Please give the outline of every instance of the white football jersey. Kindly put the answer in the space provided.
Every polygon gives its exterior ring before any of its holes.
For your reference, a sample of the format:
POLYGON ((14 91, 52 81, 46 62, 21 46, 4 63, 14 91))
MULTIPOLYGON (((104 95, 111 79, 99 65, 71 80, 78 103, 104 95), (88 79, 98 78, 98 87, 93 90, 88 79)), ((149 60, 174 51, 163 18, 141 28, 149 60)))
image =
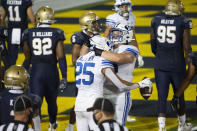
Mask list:
POLYGON ((115 26, 115 25, 120 23, 126 25, 133 27, 135 26, 136 22, 136 18, 134 14, 132 13, 129 14, 129 18, 127 19, 126 19, 118 14, 119 13, 115 13, 106 17, 106 26, 113 26, 111 27, 115 26))
POLYGON ((93 106, 93 104, 98 97, 103 97, 103 86, 105 79, 105 78, 101 71, 104 68, 109 67, 113 68, 113 66, 112 62, 109 61, 104 59, 104 58, 97 56, 95 56, 94 52, 89 52, 89 53, 85 55, 80 57, 77 59, 76 68, 76 85, 78 89, 78 93, 75 104, 75 111, 86 111, 87 109, 88 108, 93 106))
POLYGON ((122 79, 129 82, 132 82, 133 78, 133 72, 135 67, 136 59, 139 53, 139 50, 137 49, 138 48, 132 45, 122 45, 118 47, 115 51, 117 53, 127 52, 131 52, 132 53, 136 56, 134 61, 133 63, 123 64, 119 64, 118 66, 118 70, 116 74, 122 79))

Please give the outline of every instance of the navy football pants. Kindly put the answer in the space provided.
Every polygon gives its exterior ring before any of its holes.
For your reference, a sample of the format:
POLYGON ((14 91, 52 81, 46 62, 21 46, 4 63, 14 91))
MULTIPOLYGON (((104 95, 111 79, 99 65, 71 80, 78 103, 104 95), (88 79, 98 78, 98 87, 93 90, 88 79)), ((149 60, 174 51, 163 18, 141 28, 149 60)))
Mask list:
MULTIPOLYGON (((155 69, 154 72, 155 70, 155 77, 156 85, 158 93, 158 103, 157 107, 158 109, 158 113, 162 113, 166 114, 166 107, 167 99, 169 91, 169 86, 171 82, 173 89, 174 92, 176 92, 176 91, 179 86, 179 85, 183 79, 185 74, 185 71, 181 72, 176 72, 164 71, 155 69)), ((185 107, 184 95, 185 94, 181 95, 180 99, 180 103, 181 109, 184 109, 185 107)))
POLYGON ((59 75, 58 70, 56 64, 33 64, 30 76, 30 92, 39 96, 43 99, 44 96, 48 105, 48 110, 50 124, 56 122, 57 109, 57 105, 56 101, 58 93, 59 81, 59 75))

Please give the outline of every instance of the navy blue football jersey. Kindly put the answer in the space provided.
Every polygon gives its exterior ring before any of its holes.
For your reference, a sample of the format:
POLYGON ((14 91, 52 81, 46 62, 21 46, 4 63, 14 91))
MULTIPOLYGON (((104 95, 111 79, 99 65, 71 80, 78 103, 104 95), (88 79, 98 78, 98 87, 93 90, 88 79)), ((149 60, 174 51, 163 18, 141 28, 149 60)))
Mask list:
POLYGON ((30 0, 2 0, 1 3, 6 12, 6 16, 8 16, 8 28, 27 28, 28 26, 27 11, 28 7, 32 6, 32 1, 30 0))
POLYGON ((167 71, 180 71, 185 70, 185 61, 184 57, 183 40, 183 35, 184 29, 191 29, 192 27, 192 21, 182 16, 173 16, 175 17, 169 16, 164 15, 162 16, 158 16, 154 17, 151 23, 151 26, 153 29, 155 40, 156 46, 154 50, 156 58, 155 59, 155 64, 154 64, 156 69, 161 69, 167 71))
POLYGON ((40 27, 36 28, 26 29, 23 34, 22 42, 27 41, 28 43, 28 45, 31 51, 31 63, 33 64, 42 63, 55 64, 57 63, 56 52, 56 47, 59 40, 65 40, 65 35, 63 30, 55 28, 45 27, 40 27))
MULTIPOLYGON (((14 94, 15 93, 10 93, 10 92, 6 90, 0 93, 0 123, 3 124, 13 120, 14 118, 13 106, 13 102, 15 99, 17 97, 21 95, 22 95, 22 93, 14 94)), ((41 106, 42 101, 40 97, 36 95, 32 94, 28 93, 30 94, 26 94, 32 101, 33 105, 35 105, 35 107, 41 106)))
POLYGON ((90 41, 89 40, 90 36, 89 36, 82 31, 80 32, 75 32, 71 37, 71 43, 73 44, 77 44, 82 46, 83 44, 87 46, 88 47, 90 47, 90 41))

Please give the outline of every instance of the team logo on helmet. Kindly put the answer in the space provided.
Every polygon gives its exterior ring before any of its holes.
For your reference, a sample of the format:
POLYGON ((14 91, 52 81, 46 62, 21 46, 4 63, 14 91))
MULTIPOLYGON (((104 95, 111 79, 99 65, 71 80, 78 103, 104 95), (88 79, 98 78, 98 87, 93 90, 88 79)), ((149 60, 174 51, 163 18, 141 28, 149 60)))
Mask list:
POLYGON ((43 6, 39 8, 36 14, 36 21, 37 25, 39 25, 43 23, 44 24, 51 24, 55 22, 54 19, 54 13, 53 9, 47 6, 43 6))
POLYGON ((18 65, 14 65, 12 66, 6 70, 4 77, 4 84, 6 89, 17 90, 26 90, 28 87, 29 74, 28 73, 25 69, 24 67, 18 65))

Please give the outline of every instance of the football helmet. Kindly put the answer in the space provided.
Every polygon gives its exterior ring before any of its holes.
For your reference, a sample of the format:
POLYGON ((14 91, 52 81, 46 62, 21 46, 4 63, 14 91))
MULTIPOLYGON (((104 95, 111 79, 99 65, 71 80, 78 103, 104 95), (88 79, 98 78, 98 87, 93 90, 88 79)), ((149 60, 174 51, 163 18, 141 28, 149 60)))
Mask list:
POLYGON ((46 24, 51 24, 55 22, 54 19, 54 13, 53 9, 48 6, 43 6, 39 8, 36 14, 36 21, 37 25, 40 25, 41 23, 46 24))
POLYGON ((167 5, 166 3, 165 10, 163 12, 167 15, 183 15, 184 11, 184 7, 182 2, 179 0, 168 0, 167 5))
POLYGON ((107 51, 113 51, 113 44, 109 41, 110 40, 106 38, 99 35, 96 35, 91 38, 90 39, 90 43, 94 49, 94 47, 95 47, 102 50, 107 51))
POLYGON ((124 24, 118 24, 116 25, 112 28, 110 29, 109 34, 109 39, 114 45, 119 44, 127 44, 131 42, 133 39, 134 41, 133 36, 133 32, 132 27, 128 26, 124 24))
POLYGON ((29 75, 25 68, 19 65, 12 65, 11 67, 6 70, 4 77, 4 84, 6 89, 15 90, 25 90, 29 87, 28 86, 29 75))
POLYGON ((132 8, 132 4, 130 0, 115 0, 114 7, 116 12, 120 15, 124 17, 128 17, 129 15, 130 12, 131 14, 132 8), (123 5, 128 5, 128 7, 127 11, 122 11, 124 10, 120 9, 121 8, 119 7, 123 5))
POLYGON ((100 28, 98 22, 99 19, 97 15, 96 17, 96 14, 92 12, 87 12, 83 14, 79 17, 79 23, 82 29, 85 30, 86 30, 95 34, 99 32, 100 30, 100 28))

